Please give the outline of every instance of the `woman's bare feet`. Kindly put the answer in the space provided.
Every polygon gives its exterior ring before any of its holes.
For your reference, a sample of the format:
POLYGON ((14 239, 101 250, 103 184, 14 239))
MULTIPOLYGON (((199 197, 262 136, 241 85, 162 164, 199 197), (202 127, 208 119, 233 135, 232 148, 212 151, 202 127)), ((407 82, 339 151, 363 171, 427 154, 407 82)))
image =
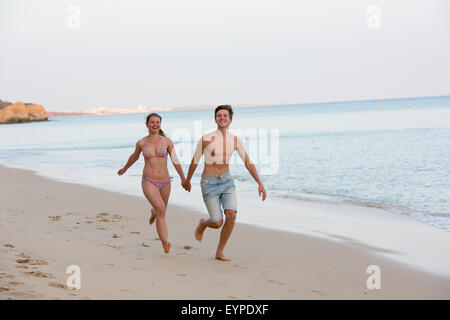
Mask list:
POLYGON ((226 257, 222 254, 216 254, 215 259, 222 261, 232 261, 232 259, 226 257))
POLYGON ((201 219, 196 229, 194 234, 196 239, 197 240, 201 242, 202 240, 203 234, 206 228, 206 226, 204 224, 204 219, 201 219))
POLYGON ((151 212, 151 216, 149 220, 150 225, 153 224, 156 218, 156 215, 154 210, 152 207, 151 212))
POLYGON ((168 254, 170 252, 171 244, 170 242, 165 242, 167 243, 163 244, 163 248, 165 253, 168 254))

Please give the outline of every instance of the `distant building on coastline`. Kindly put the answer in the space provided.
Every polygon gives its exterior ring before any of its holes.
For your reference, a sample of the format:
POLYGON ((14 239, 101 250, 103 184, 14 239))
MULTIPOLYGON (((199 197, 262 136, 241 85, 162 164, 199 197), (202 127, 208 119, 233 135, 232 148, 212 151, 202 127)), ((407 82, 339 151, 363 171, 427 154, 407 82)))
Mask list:
POLYGON ((100 115, 113 114, 119 114, 140 113, 147 113, 161 111, 171 111, 175 108, 171 107, 149 107, 141 104, 136 108, 132 109, 128 108, 111 108, 105 107, 95 108, 90 110, 89 113, 100 115))

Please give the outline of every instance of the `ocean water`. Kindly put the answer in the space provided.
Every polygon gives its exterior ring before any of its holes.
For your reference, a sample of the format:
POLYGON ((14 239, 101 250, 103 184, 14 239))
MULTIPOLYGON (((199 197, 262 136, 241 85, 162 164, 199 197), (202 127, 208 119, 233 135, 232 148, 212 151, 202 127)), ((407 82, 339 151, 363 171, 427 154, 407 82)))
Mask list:
MULTIPOLYGON (((255 162, 270 197, 282 200, 288 198, 290 202, 304 200, 332 203, 352 203, 363 206, 380 208, 393 215, 404 215, 421 221, 443 230, 450 231, 450 96, 440 97, 414 98, 241 108, 236 108, 231 130, 244 140, 251 159, 255 162)), ((143 157, 120 178, 116 174, 134 150, 136 141, 146 135, 145 114, 59 117, 46 122, 6 125, 0 125, 0 165, 31 169, 42 175, 63 181, 85 184, 129 194, 141 195, 140 179, 144 162, 143 157)), ((197 141, 203 133, 216 129, 212 110, 161 112, 163 129, 173 141, 186 173, 197 141)), ((256 197, 256 184, 236 155, 230 168, 237 182, 240 197, 256 197)), ((201 199, 189 200, 182 193, 181 187, 177 185, 173 190, 170 202, 191 206, 202 206, 201 199)), ((174 186, 180 182, 174 168, 169 164, 171 175, 175 177, 174 186)), ((198 184, 201 171, 200 165, 193 179, 193 185, 198 184)))

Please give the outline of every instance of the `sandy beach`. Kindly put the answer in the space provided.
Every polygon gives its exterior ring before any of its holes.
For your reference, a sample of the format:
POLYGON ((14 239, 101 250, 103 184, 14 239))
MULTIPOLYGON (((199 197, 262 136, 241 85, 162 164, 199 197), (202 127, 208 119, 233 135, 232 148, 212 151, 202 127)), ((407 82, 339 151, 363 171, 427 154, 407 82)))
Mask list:
POLYGON ((381 256, 371 247, 346 245, 310 236, 261 228, 239 223, 239 215, 226 252, 234 261, 224 263, 213 259, 219 235, 217 230, 206 230, 202 244, 194 240, 193 233, 201 214, 169 203, 167 215, 172 250, 169 255, 164 255, 154 227, 148 224, 150 207, 146 201, 140 198, 83 186, 53 181, 39 176, 30 171, 0 166, 0 299, 273 299, 450 299, 450 278, 416 269, 381 256), (78 265, 81 271, 81 289, 67 289, 66 284, 66 268, 71 265, 78 265), (381 289, 369 290, 365 284, 370 275, 365 272, 369 265, 378 265, 381 270, 381 289))

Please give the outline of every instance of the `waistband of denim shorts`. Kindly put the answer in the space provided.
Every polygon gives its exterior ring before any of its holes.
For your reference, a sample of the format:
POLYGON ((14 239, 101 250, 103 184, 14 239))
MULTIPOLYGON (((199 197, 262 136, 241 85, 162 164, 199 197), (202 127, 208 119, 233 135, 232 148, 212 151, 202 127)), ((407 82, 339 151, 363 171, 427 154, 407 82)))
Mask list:
POLYGON ((227 179, 232 178, 232 176, 229 171, 226 172, 222 174, 214 175, 206 175, 202 174, 201 179, 206 180, 216 180, 227 179))

